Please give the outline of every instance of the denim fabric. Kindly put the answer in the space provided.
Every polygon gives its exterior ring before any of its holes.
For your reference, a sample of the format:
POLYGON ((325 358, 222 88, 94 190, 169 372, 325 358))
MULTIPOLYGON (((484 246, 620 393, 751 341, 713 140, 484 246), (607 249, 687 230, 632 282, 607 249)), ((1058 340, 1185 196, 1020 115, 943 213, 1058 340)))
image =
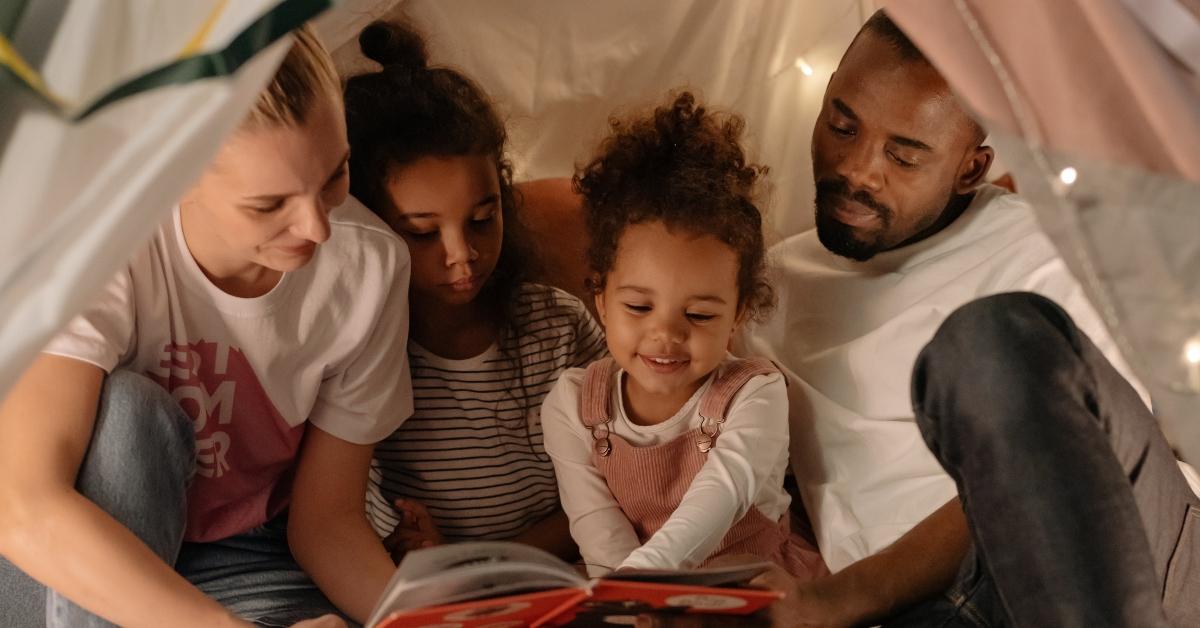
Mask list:
POLYGON ((889 626, 1053 626, 1061 628, 1200 626, 1200 502, 1187 485, 1154 418, 1131 387, 1057 305, 1039 295, 1015 293, 984 298, 962 307, 948 318, 917 360, 911 385, 917 421, 929 447, 956 482, 971 528, 974 545, 952 589, 896 618, 889 626))
MULTIPOLYGON (((200 544, 182 543, 186 516, 186 487, 194 468, 194 435, 191 420, 165 389, 143 376, 118 370, 106 378, 100 401, 94 433, 78 475, 77 489, 137 535, 157 554, 214 599, 241 616, 265 626, 280 626, 335 610, 291 557, 286 540, 286 520, 282 517, 248 533, 214 543, 200 544)), ((42 627, 99 628, 113 625, 82 609, 63 596, 32 580, 0 557, 0 625, 9 628, 42 627)))

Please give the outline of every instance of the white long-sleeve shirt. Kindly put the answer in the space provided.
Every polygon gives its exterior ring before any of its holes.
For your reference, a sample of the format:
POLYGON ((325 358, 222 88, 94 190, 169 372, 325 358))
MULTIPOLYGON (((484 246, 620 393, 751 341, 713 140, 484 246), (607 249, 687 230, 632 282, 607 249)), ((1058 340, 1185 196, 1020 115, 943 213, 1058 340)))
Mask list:
MULTIPOLYGON (((716 443, 668 522, 643 545, 608 488, 605 478, 591 462, 594 440, 579 415, 584 369, 567 370, 546 398, 542 410, 545 446, 555 466, 562 505, 570 521, 570 530, 593 577, 621 567, 668 569, 686 569, 700 564, 714 552, 729 529, 755 505, 768 519, 778 519, 787 511, 790 500, 782 485, 788 462, 787 394, 780 374, 753 377, 735 396, 716 443)), ((622 386, 624 371, 616 368, 612 385, 610 433, 639 448, 668 443, 700 425, 699 400, 711 383, 711 377, 674 416, 661 423, 647 426, 634 424, 625 411, 622 386)))

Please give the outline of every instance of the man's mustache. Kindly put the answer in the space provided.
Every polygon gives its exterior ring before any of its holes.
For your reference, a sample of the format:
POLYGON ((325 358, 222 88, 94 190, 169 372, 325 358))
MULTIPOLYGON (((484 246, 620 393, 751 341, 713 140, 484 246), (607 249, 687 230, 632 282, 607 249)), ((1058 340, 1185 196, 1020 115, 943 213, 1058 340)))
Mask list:
POLYGON ((869 208, 878 214, 885 224, 890 223, 893 212, 891 208, 879 202, 864 190, 851 191, 848 181, 840 179, 823 179, 816 182, 816 193, 818 207, 827 210, 832 210, 831 204, 834 199, 839 198, 851 200, 869 208))

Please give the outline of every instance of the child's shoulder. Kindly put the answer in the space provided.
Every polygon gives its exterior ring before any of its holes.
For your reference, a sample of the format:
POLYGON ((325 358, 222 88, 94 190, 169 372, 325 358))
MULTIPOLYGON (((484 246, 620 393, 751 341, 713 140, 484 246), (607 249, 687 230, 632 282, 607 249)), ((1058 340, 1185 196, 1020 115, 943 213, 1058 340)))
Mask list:
POLYGON ((590 314, 578 298, 560 289, 546 285, 534 283, 524 283, 517 294, 512 323, 520 336, 535 335, 542 335, 547 332, 574 332, 583 320, 590 320, 590 314))

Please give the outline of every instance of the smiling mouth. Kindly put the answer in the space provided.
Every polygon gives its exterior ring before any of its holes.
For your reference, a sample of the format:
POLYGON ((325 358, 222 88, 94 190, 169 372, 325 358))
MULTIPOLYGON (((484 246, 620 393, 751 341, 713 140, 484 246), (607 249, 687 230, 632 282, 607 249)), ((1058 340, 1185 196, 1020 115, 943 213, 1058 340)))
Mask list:
POLYGON ((639 355, 644 364, 653 372, 665 374, 673 373, 681 369, 689 363, 690 359, 679 357, 654 357, 643 355, 639 355))

